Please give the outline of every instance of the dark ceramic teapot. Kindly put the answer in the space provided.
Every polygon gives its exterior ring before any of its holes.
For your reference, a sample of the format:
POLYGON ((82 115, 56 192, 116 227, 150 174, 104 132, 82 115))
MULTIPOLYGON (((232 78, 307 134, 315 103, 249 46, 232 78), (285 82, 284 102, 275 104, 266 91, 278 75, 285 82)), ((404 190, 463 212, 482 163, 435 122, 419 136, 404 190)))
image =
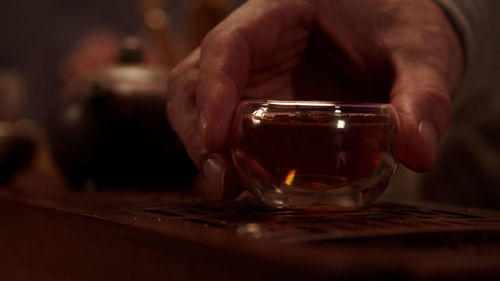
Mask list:
POLYGON ((47 121, 47 129, 55 159, 71 185, 78 186, 89 183, 100 188, 157 188, 185 186, 193 179, 197 171, 168 123, 166 115, 166 87, 167 71, 160 67, 147 66, 141 63, 142 54, 140 48, 127 46, 121 50, 120 64, 99 71, 85 79, 62 95, 52 108, 47 121))

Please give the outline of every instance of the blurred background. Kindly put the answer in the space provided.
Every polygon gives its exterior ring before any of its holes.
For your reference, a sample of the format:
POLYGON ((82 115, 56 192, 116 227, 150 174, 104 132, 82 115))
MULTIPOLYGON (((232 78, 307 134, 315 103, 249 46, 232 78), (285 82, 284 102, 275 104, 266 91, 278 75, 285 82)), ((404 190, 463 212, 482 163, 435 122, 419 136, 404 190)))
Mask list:
POLYGON ((168 71, 198 45, 205 34, 243 1, 221 0, 193 0, 183 1, 153 0, 67 1, 63 0, 33 1, 22 1, 5 0, 0 5, 0 28, 3 40, 0 46, 0 184, 15 186, 20 182, 27 184, 19 172, 29 170, 43 180, 54 179, 62 186, 68 184, 80 188, 160 188, 189 185, 196 179, 197 171, 167 123, 165 112, 165 85, 168 71))
MULTIPOLYGON (((85 38, 97 33, 107 33, 110 37, 114 36, 118 38, 129 35, 142 36, 148 44, 160 47, 164 44, 161 40, 169 40, 170 48, 181 54, 186 54, 193 45, 203 36, 203 32, 243 1, 219 0, 197 0, 179 1, 157 0, 128 0, 90 1, 78 2, 63 0, 32 1, 20 0, 5 0, 1 2, 0 17, 0 33, 3 39, 0 45, 0 67, 2 75, 2 86, 9 87, 8 93, 2 88, 1 113, 2 118, 27 117, 40 124, 44 122, 51 102, 63 85, 67 73, 62 73, 64 61, 85 38), (155 38, 157 30, 161 30, 167 38, 159 40, 155 38), (16 106, 14 114, 12 106, 7 107, 5 99, 16 106), (6 78, 10 82, 3 82, 6 78)), ((95 45, 107 45, 102 35, 95 45)))

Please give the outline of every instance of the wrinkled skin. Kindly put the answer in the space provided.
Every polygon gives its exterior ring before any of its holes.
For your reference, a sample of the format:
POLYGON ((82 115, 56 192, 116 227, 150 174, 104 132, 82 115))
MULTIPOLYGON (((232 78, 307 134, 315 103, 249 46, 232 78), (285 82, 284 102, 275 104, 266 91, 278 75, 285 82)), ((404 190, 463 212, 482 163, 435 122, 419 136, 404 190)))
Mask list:
POLYGON ((460 42, 446 16, 436 4, 429 0, 292 0, 288 1, 254 0, 246 3, 217 26, 206 36, 201 45, 171 72, 168 84, 168 116, 172 126, 185 145, 190 156, 209 181, 216 197, 229 198, 236 196, 242 189, 229 156, 229 137, 231 120, 235 109, 240 100, 249 98, 300 99, 389 102, 395 107, 399 117, 398 141, 399 152, 397 157, 409 168, 419 171, 430 169, 434 162, 438 140, 445 130, 451 115, 450 95, 461 77, 463 60, 460 42))

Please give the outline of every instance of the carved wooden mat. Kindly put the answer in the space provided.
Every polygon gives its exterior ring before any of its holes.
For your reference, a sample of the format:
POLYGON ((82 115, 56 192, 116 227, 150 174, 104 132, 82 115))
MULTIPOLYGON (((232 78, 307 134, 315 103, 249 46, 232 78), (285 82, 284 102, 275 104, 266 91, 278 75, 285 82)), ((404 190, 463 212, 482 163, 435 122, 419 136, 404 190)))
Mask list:
POLYGON ((300 242, 317 243, 368 244, 388 246, 392 244, 400 246, 431 247, 437 246, 456 247, 467 244, 479 244, 500 243, 500 215, 495 213, 478 211, 441 209, 384 203, 375 204, 369 207, 358 210, 299 210, 275 209, 259 205, 252 202, 232 202, 213 204, 171 204, 167 206, 144 208, 146 212, 161 216, 170 221, 181 221, 201 225, 207 228, 216 228, 239 235, 260 239, 272 239, 285 243, 295 243, 300 242))

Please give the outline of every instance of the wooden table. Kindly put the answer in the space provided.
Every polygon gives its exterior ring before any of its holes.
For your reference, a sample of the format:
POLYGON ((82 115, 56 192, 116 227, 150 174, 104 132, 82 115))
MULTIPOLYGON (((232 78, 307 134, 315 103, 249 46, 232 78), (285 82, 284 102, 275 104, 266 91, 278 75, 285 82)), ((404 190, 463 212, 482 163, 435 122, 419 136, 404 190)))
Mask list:
POLYGON ((25 187, 11 186, 0 188, 0 280, 366 280, 482 280, 500 280, 500 213, 491 211, 459 209, 420 203, 415 205, 407 204, 377 203, 368 208, 356 211, 330 211, 326 210, 306 211, 269 209, 248 198, 226 203, 210 203, 183 192, 89 191, 71 190, 40 179, 25 187))

